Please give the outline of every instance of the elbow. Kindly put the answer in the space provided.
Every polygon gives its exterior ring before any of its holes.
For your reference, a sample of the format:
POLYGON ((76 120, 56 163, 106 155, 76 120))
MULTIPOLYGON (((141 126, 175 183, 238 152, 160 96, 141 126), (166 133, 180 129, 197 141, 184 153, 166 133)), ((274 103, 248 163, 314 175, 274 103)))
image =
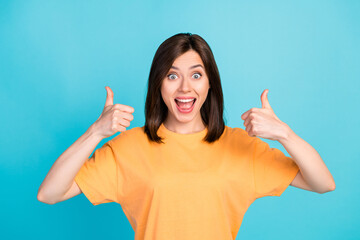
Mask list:
POLYGON ((330 191, 334 191, 336 189, 336 185, 334 181, 331 187, 330 186, 330 191))
POLYGON ((330 184, 329 191, 327 192, 333 191, 337 188, 336 187, 335 181, 332 181, 331 186, 330 184))
POLYGON ((43 203, 49 204, 52 205, 56 203, 57 202, 51 201, 50 201, 43 196, 40 192, 40 190, 37 195, 37 200, 43 203))
POLYGON ((330 187, 329 187, 325 190, 319 192, 317 192, 321 194, 333 191, 337 188, 336 187, 335 182, 333 182, 330 187))

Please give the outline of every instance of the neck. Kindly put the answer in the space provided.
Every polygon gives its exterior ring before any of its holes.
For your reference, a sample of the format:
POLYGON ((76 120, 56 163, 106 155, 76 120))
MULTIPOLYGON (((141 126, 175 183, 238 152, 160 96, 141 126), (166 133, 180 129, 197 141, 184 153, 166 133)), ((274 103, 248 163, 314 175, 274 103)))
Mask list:
POLYGON ((176 133, 183 134, 189 134, 199 132, 205 129, 207 127, 201 122, 197 122, 175 123, 169 123, 168 121, 164 121, 163 123, 166 128, 171 131, 176 133))

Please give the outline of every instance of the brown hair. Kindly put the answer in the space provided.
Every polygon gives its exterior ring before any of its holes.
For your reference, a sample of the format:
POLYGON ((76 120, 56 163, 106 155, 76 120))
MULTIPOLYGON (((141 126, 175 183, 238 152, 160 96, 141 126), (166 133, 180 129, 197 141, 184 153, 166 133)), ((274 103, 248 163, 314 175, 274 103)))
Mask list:
POLYGON ((161 88, 162 82, 176 58, 190 50, 196 51, 200 56, 204 64, 206 74, 208 76, 210 88, 207 97, 200 110, 201 117, 204 124, 208 129, 208 133, 202 140, 211 143, 219 139, 225 128, 225 124, 223 118, 223 96, 219 72, 212 52, 210 47, 204 39, 197 34, 185 33, 179 33, 167 39, 160 45, 156 52, 152 62, 148 82, 148 87, 145 106, 145 122, 144 131, 147 135, 149 140, 159 143, 164 143, 162 138, 157 135, 157 131, 160 126, 165 120, 168 113, 168 109, 161 96, 161 88))

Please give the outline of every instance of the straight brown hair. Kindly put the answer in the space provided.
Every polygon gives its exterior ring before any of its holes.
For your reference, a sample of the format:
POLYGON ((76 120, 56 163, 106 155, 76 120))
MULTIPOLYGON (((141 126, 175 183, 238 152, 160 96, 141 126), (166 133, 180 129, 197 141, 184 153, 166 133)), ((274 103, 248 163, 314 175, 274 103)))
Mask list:
POLYGON ((148 87, 145 106, 145 120, 144 131, 147 135, 149 140, 158 143, 163 143, 163 138, 157 135, 158 128, 165 120, 168 114, 168 109, 161 96, 161 89, 162 81, 166 76, 176 58, 190 50, 196 51, 200 56, 204 64, 206 74, 208 76, 210 88, 207 97, 200 110, 201 117, 204 124, 208 129, 207 135, 202 140, 210 143, 214 142, 220 138, 225 129, 225 123, 223 117, 223 107, 224 103, 222 89, 219 72, 211 48, 203 38, 196 34, 186 33, 179 33, 167 39, 160 45, 156 52, 152 62, 148 82, 148 87))

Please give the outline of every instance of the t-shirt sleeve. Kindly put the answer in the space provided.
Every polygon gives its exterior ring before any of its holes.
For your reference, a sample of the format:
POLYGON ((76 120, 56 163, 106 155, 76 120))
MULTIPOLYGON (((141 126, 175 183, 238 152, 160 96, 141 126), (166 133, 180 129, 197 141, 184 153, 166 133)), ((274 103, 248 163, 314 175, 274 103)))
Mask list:
POLYGON ((270 148, 269 144, 257 137, 255 137, 255 147, 253 159, 253 168, 255 191, 256 198, 259 198, 267 196, 280 196, 290 184, 295 177, 299 170, 299 168, 295 161, 290 157, 285 156, 283 152, 276 148, 270 148))
POLYGON ((90 202, 94 205, 98 205, 103 203, 114 202, 118 202, 117 191, 117 162, 114 153, 113 148, 110 141, 104 144, 101 148, 96 149, 92 156, 85 162, 75 177, 75 181, 78 185, 81 190, 90 202))

